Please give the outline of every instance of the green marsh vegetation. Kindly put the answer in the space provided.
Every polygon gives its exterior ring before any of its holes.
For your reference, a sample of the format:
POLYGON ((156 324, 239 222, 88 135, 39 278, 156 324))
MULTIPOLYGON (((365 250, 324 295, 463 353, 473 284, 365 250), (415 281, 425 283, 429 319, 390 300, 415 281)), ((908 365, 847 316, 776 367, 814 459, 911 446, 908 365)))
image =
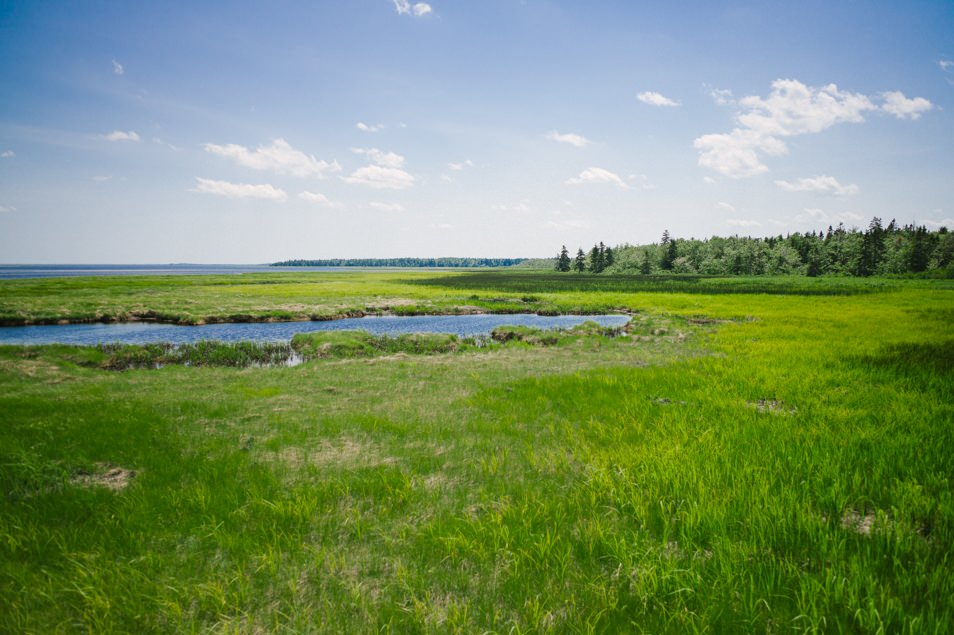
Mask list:
MULTIPOLYGON (((451 349, 446 338, 424 338, 400 352, 381 351, 360 336, 340 335, 342 349, 292 367, 168 366, 112 372, 82 362, 107 353, 70 347, 0 348, 0 625, 13 632, 754 632, 772 631, 947 632, 954 624, 954 496, 954 365, 954 300, 948 281, 771 279, 735 280, 706 279, 666 290, 586 275, 565 284, 531 273, 357 273, 1 283, 2 315, 39 318, 144 311, 201 319, 241 313, 266 318, 274 312, 345 311, 376 306, 455 311, 470 307, 631 312, 635 319, 624 337, 580 330, 546 346, 528 342, 542 334, 502 330, 495 346, 451 349)), ((311 335, 298 343, 320 350, 330 341, 311 335)))

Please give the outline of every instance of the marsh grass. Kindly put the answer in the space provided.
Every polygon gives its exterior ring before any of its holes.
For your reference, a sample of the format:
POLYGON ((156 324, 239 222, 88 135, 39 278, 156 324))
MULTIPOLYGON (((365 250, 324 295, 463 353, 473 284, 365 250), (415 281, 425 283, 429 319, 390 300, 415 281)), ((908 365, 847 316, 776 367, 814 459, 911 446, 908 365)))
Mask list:
POLYGON ((531 346, 514 337, 511 346, 416 355, 346 355, 317 359, 295 367, 239 368, 180 366, 112 373, 80 364, 74 347, 0 348, 0 488, 0 623, 12 632, 600 632, 949 632, 954 624, 952 453, 954 445, 954 382, 950 382, 951 291, 903 283, 898 290, 842 295, 532 292, 542 301, 569 306, 615 304, 636 314, 626 336, 563 335, 565 345, 531 346), (104 464, 136 472, 124 490, 82 486, 78 476, 100 473, 104 464), (760 402, 785 405, 782 413, 754 407, 760 402))

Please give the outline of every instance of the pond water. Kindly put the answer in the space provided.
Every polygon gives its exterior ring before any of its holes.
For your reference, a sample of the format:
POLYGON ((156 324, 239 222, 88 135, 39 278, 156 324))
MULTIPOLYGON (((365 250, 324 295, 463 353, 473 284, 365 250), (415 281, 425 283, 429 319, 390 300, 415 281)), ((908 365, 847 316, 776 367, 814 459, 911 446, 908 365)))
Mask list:
POLYGON ((527 326, 545 329, 569 328, 590 320, 606 327, 624 326, 630 319, 624 315, 606 315, 582 316, 575 315, 543 316, 532 314, 479 314, 473 315, 385 317, 372 316, 328 321, 252 323, 229 323, 194 326, 184 326, 143 322, 99 324, 40 325, 36 326, 0 327, 0 344, 33 345, 59 343, 63 344, 92 345, 114 342, 132 344, 163 342, 178 344, 191 343, 203 340, 227 341, 288 342, 295 333, 337 330, 362 330, 381 335, 396 335, 415 332, 448 333, 464 337, 486 335, 496 327, 506 325, 527 326))

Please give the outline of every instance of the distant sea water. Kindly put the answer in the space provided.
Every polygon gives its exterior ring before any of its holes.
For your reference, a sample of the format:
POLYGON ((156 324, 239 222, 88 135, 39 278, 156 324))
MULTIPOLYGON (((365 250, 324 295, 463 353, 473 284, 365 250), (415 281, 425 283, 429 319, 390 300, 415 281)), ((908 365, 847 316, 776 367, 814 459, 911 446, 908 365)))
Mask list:
POLYGON ((94 276, 135 275, 196 275, 293 272, 315 272, 360 269, 356 267, 275 267, 264 264, 241 265, 217 264, 120 265, 113 264, 97 264, 93 265, 0 265, 0 279, 94 276))

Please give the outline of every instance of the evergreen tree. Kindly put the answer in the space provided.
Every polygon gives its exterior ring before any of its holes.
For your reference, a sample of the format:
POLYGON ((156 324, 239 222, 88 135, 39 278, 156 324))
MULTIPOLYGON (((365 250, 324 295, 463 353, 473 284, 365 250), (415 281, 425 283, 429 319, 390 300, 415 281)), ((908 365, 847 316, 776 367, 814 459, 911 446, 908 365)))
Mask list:
POLYGON ((648 249, 643 252, 643 256, 642 261, 640 265, 640 273, 643 275, 648 275, 652 273, 652 263, 649 251, 648 249))
POLYGON ((581 273, 586 270, 586 256, 582 248, 579 248, 574 261, 573 266, 576 271, 581 273))
POLYGON ((615 256, 611 248, 607 246, 604 252, 604 269, 611 267, 614 263, 615 256))
POLYGON ((661 241, 662 251, 662 255, 660 261, 660 268, 666 271, 671 271, 674 263, 678 255, 678 251, 675 240, 670 238, 668 230, 664 230, 661 241))
POLYGON ((589 271, 593 273, 600 273, 603 269, 603 252, 600 246, 594 245, 589 254, 589 271))
POLYGON ((570 271, 571 260, 568 253, 567 249, 565 245, 563 245, 561 250, 557 259, 556 270, 560 272, 566 272, 570 271))

